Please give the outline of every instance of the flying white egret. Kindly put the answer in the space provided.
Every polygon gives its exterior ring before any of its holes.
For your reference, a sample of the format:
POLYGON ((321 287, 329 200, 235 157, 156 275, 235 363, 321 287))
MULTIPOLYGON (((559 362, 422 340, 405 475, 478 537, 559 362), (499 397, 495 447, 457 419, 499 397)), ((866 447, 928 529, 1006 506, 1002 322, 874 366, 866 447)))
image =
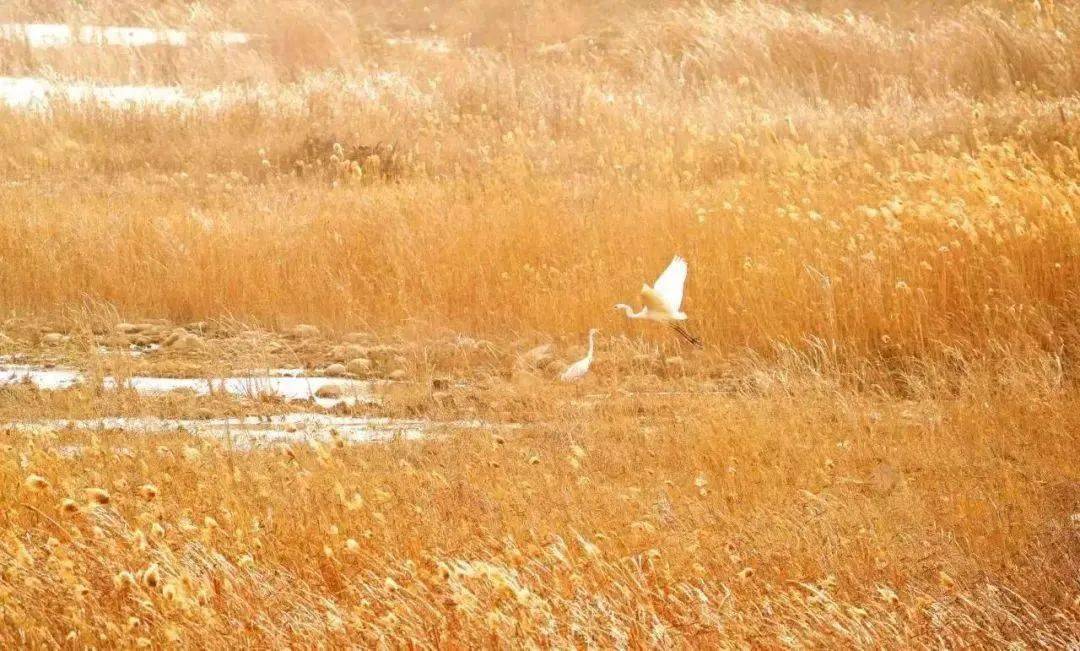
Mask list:
POLYGON ((645 319, 666 323, 682 337, 695 346, 702 347, 702 341, 688 332, 684 326, 678 322, 687 320, 687 315, 681 311, 685 283, 688 272, 688 265, 682 257, 676 255, 668 266, 651 287, 647 284, 642 285, 640 296, 644 305, 641 310, 635 313, 629 305, 618 303, 615 308, 624 311, 629 319, 645 319))
POLYGON ((572 382, 577 381, 583 378, 590 368, 594 352, 594 337, 599 332, 598 329, 594 328, 589 330, 589 344, 588 351, 585 357, 571 365, 561 374, 560 379, 565 382, 572 382))

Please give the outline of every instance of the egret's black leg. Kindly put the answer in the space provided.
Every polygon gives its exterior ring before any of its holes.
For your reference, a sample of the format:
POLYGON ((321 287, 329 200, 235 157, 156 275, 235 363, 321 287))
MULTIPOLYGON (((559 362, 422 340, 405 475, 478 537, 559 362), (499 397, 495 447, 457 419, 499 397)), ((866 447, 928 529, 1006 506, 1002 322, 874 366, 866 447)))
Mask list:
POLYGON ((694 346, 698 348, 703 348, 703 343, 700 339, 689 332, 683 325, 676 323, 669 323, 669 326, 681 337, 694 346))

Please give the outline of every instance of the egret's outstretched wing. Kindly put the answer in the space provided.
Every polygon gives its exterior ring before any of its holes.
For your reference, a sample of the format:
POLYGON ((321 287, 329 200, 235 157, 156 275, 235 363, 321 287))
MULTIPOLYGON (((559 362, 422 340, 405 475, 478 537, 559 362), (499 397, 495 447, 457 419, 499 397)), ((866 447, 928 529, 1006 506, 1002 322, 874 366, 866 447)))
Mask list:
POLYGON ((668 266, 655 282, 652 289, 660 297, 671 312, 676 313, 680 311, 683 299, 684 287, 688 271, 688 265, 684 259, 676 255, 668 266))

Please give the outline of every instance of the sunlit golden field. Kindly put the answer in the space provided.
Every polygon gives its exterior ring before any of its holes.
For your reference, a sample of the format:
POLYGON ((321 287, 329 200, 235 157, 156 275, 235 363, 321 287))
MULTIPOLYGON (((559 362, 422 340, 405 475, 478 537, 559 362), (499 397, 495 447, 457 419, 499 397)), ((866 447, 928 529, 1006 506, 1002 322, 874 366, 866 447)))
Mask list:
POLYGON ((831 1, 787 3, 576 2, 264 2, 14 2, 0 3, 0 22, 167 27, 195 34, 234 29, 253 35, 247 44, 37 46, 0 37, 0 647, 745 648, 1080 647, 1080 10, 1068 3, 831 1), (676 253, 689 260, 685 325, 706 344, 696 351, 659 324, 627 320, 612 304, 633 302, 676 253), (297 397, 227 390, 225 378, 269 378, 276 368, 332 385, 297 397), (173 105, 121 106, 79 99, 86 87, 167 87, 173 105), (559 372, 582 356, 589 327, 601 328, 594 365, 581 384, 560 383, 559 372), (41 104, 17 103, 9 90, 31 78, 60 89, 41 104), (77 380, 45 387, 50 372, 77 380), (355 402, 332 393, 363 389, 355 402))

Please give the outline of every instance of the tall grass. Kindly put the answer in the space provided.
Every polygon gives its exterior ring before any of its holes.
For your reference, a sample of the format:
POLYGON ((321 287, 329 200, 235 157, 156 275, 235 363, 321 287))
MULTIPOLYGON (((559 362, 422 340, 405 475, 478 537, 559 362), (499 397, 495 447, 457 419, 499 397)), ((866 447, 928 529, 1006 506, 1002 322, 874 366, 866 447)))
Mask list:
MULTIPOLYGON (((47 115, 8 114, 0 130, 10 179, 2 192, 0 304, 21 312, 46 313, 91 297, 113 303, 119 312, 185 319, 237 314, 275 327, 302 320, 345 330, 359 324, 383 333, 417 321, 487 335, 510 331, 566 333, 616 321, 609 305, 629 297, 677 251, 692 262, 687 302, 695 329, 719 351, 821 340, 841 359, 941 359, 954 349, 1036 350, 1070 358, 1077 339, 1076 183, 1078 159, 1077 49, 1070 9, 1011 12, 976 5, 936 19, 912 18, 909 25, 859 12, 819 13, 784 5, 740 4, 630 8, 604 21, 591 14, 572 23, 584 31, 557 43, 535 40, 480 48, 458 37, 446 53, 377 38, 380 23, 309 11, 235 62, 261 56, 264 82, 227 87, 224 106, 179 114, 156 112, 117 113, 58 105, 47 115), (393 175, 377 167, 386 162, 337 160, 329 147, 312 159, 301 145, 311 135, 344 145, 394 143, 393 175), (315 36, 341 30, 330 50, 315 36), (307 48, 334 61, 310 61, 307 48)), ((219 81, 221 51, 205 51, 206 65, 185 74, 219 81)))
POLYGON ((707 395, 657 400, 614 396, 595 412, 550 412, 551 422, 511 433, 463 431, 425 442, 353 447, 330 443, 242 453, 219 443, 169 435, 156 437, 40 431, 6 434, 5 442, 21 453, 0 456, 0 504, 8 515, 0 542, 0 639, 8 646, 292 645, 445 647, 572 646, 667 648, 714 646, 943 647, 1020 645, 1066 648, 1080 640, 1076 592, 1075 397, 1036 404, 1017 394, 971 396, 960 401, 896 405, 844 394, 721 401, 707 395))

